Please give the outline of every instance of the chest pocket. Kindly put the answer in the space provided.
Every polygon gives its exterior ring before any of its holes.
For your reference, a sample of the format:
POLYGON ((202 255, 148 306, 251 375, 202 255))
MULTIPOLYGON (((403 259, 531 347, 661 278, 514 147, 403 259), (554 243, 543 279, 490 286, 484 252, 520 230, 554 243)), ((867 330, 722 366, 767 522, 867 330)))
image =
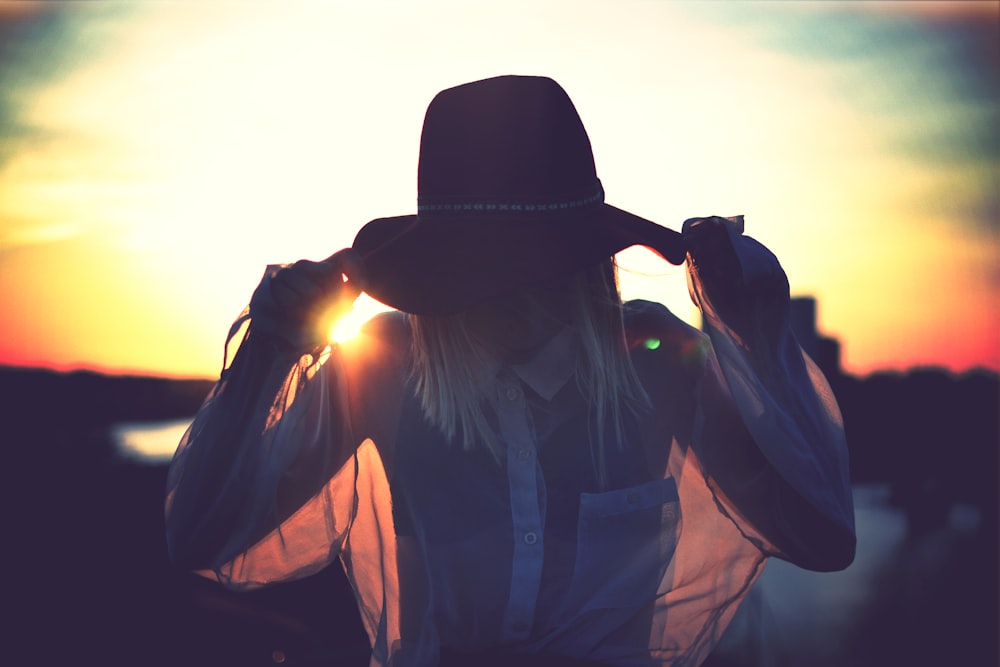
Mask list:
POLYGON ((574 597, 582 602, 582 608, 640 607, 654 599, 675 551, 681 524, 679 497, 674 479, 669 477, 639 485, 600 493, 581 493, 578 522, 577 549, 572 588, 574 597))

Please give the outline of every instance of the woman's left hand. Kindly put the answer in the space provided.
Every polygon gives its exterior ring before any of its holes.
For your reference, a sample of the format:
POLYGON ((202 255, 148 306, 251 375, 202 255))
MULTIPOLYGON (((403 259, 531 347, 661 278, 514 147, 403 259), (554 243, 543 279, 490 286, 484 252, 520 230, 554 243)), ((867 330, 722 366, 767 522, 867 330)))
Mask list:
POLYGON ((687 249, 692 277, 722 321, 747 342, 762 335, 769 341, 775 341, 780 328, 786 325, 789 305, 789 282, 776 257, 765 247, 755 240, 742 234, 742 216, 731 218, 713 216, 705 218, 692 218, 684 221, 682 233, 687 249))

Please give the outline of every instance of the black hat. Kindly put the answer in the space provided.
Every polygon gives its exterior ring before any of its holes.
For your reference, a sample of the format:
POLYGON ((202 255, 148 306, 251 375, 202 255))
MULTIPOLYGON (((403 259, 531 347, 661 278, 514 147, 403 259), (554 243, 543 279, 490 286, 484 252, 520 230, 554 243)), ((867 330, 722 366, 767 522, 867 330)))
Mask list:
POLYGON ((604 203, 604 192, 597 176, 590 141, 570 98, 556 82, 544 77, 502 76, 453 87, 439 93, 429 105, 423 125, 418 170, 418 203, 417 214, 371 220, 358 232, 353 245, 365 262, 366 292, 383 303, 403 311, 423 315, 454 314, 487 299, 533 283, 569 274, 597 263, 632 245, 646 245, 674 264, 683 263, 686 252, 679 233, 604 203))

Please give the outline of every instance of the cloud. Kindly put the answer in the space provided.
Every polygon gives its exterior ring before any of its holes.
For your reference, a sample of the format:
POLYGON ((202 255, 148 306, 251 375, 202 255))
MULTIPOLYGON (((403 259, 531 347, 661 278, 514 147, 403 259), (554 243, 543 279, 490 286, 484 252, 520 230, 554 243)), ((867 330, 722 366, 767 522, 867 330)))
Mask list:
POLYGON ((17 3, 12 6, 4 4, 0 16, 0 167, 14 154, 40 138, 38 129, 32 127, 24 112, 26 100, 34 90, 55 78, 69 61, 70 51, 65 46, 64 40, 69 30, 69 18, 60 3, 17 3))
POLYGON ((0 251, 14 247, 55 242, 75 238, 80 234, 79 226, 64 222, 44 225, 23 226, 8 230, 0 230, 0 251))
POLYGON ((726 24, 764 48, 793 57, 816 68, 817 76, 827 76, 842 100, 877 129, 882 152, 939 174, 938 184, 913 201, 916 206, 934 205, 940 212, 979 231, 995 229, 1000 200, 996 187, 1000 157, 1000 58, 1000 7, 995 3, 943 2, 832 2, 781 4, 745 3, 705 3, 700 12, 711 20, 726 24), (942 184, 963 182, 962 192, 942 192, 942 184))
POLYGON ((109 19, 123 15, 128 8, 116 4, 94 3, 34 2, 0 3, 0 169, 15 155, 50 139, 51 131, 32 122, 28 112, 33 94, 66 75, 101 48, 104 34, 99 27, 109 19))

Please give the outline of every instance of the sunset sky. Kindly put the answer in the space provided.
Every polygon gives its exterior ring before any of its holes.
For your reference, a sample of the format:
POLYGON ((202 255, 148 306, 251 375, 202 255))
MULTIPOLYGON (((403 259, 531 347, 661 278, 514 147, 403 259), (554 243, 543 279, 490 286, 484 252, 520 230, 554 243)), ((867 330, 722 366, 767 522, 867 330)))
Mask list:
MULTIPOLYGON (((217 376, 226 332, 268 264, 322 258, 351 243, 358 228, 373 218, 415 211, 418 138, 426 104, 442 88, 499 74, 541 74, 557 79, 572 97, 589 132, 608 202, 677 229, 688 216, 745 214, 747 232, 778 254, 794 292, 818 298, 820 332, 841 340, 844 370, 857 374, 935 364, 959 371, 981 366, 1000 370, 1000 62, 998 2, 730 2, 583 1, 541 2, 6 2, 0 2, 0 364, 195 377, 217 376)), ((691 324, 698 324, 682 271, 635 248, 621 254, 623 296, 660 300, 691 324)), ((359 302, 362 316, 377 311, 378 304, 359 302)))

